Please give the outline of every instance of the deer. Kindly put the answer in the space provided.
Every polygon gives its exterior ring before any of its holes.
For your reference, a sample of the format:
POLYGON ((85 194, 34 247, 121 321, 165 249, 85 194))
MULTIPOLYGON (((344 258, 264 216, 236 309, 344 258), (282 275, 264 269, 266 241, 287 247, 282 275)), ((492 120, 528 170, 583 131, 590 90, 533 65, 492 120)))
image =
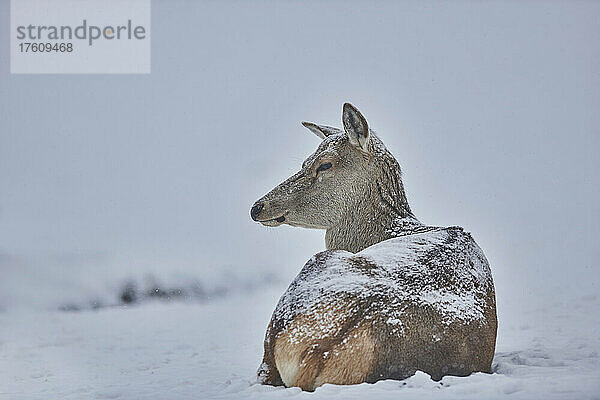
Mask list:
POLYGON ((264 355, 257 374, 258 383, 275 386, 298 387, 305 391, 313 391, 325 383, 343 385, 375 382, 386 379, 403 380, 422 370, 437 382, 447 375, 467 376, 475 372, 490 373, 495 350, 497 327, 495 289, 488 260, 469 232, 458 226, 440 227, 423 224, 412 213, 402 183, 400 165, 368 124, 361 112, 349 103, 344 103, 342 113, 343 129, 307 122, 301 123, 322 140, 316 151, 304 161, 300 170, 254 203, 249 214, 253 220, 269 227, 284 225, 325 230, 326 250, 312 256, 279 299, 267 328, 264 341, 264 355))

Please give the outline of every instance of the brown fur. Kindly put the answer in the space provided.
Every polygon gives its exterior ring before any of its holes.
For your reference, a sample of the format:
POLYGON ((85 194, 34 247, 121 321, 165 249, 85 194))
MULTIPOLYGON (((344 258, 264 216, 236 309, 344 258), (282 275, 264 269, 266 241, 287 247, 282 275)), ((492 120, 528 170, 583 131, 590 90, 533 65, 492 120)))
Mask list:
POLYGON ((346 311, 353 305, 341 303, 342 306, 323 305, 312 313, 297 316, 287 328, 276 334, 272 350, 275 367, 279 372, 283 382, 287 386, 297 386, 305 390, 311 391, 324 383, 346 384, 363 382, 371 371, 374 360, 375 343, 370 328, 366 325, 355 325, 355 320, 346 311))

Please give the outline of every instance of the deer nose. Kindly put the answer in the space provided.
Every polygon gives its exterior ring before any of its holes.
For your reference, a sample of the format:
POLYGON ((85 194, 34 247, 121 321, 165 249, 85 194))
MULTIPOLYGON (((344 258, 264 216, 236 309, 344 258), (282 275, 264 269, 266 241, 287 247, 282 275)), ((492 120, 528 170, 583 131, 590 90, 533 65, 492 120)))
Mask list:
POLYGON ((257 203, 259 202, 255 203, 251 209, 250 213, 251 217, 254 221, 258 221, 258 216, 263 209, 264 208, 264 204, 262 203, 257 203))

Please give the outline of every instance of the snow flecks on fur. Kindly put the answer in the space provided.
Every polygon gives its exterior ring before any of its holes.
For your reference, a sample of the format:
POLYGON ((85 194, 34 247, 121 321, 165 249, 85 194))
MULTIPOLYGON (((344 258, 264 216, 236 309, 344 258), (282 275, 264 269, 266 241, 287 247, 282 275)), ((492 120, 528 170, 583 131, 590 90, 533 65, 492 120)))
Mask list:
POLYGON ((440 228, 425 225, 413 217, 397 217, 392 223, 392 225, 387 231, 391 237, 396 237, 403 236, 420 233, 428 232, 440 228))
POLYGON ((457 320, 466 322, 483 321, 487 293, 492 284, 491 274, 487 260, 470 235, 458 227, 425 229, 422 233, 401 236, 378 243, 356 254, 343 251, 326 251, 313 256, 307 263, 280 300, 275 312, 275 319, 281 321, 290 329, 290 340, 294 342, 319 337, 335 336, 346 322, 360 310, 362 314, 361 322, 378 319, 394 327, 393 331, 399 335, 403 333, 403 316, 408 304, 434 307, 443 317, 443 323, 448 325, 457 320), (312 324, 288 324, 298 315, 310 315, 312 324))

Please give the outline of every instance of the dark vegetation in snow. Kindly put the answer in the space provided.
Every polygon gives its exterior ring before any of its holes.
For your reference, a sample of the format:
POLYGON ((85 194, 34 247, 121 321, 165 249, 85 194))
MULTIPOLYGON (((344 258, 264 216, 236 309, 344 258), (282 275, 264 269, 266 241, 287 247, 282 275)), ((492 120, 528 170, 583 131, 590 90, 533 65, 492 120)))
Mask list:
POLYGON ((153 278, 148 278, 141 280, 130 279, 119 285, 117 289, 113 290, 112 295, 105 298, 91 298, 67 302, 59 306, 60 311, 77 311, 118 306, 129 306, 151 301, 161 301, 165 302, 176 301, 198 302, 202 303, 217 299, 224 298, 236 293, 251 292, 280 282, 280 280, 272 274, 265 273, 254 277, 250 279, 233 276, 225 276, 218 281, 204 282, 200 280, 194 280, 180 284, 165 283, 153 278))

